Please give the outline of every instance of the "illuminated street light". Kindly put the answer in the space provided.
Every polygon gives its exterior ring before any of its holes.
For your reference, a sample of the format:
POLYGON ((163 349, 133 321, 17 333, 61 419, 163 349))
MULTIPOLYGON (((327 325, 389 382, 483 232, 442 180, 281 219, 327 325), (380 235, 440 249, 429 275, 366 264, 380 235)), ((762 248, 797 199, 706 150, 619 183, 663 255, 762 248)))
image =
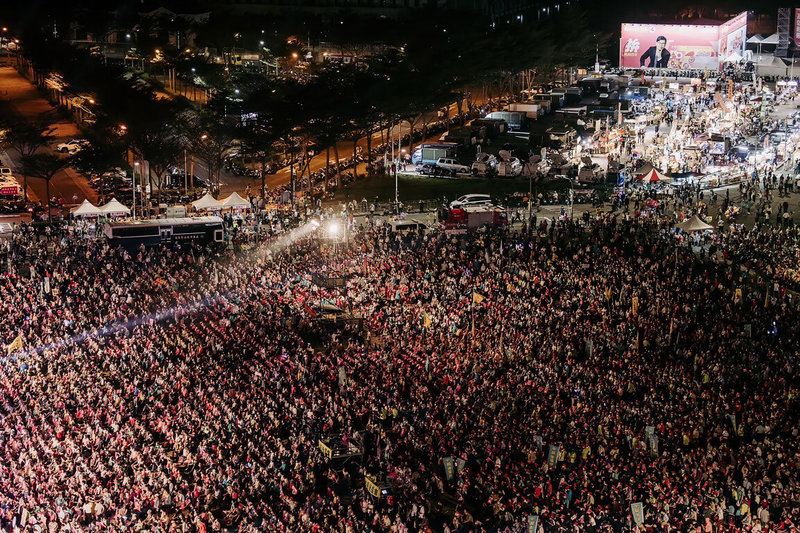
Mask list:
POLYGON ((341 231, 341 227, 338 221, 332 221, 327 225, 327 229, 330 236, 337 239, 341 231))

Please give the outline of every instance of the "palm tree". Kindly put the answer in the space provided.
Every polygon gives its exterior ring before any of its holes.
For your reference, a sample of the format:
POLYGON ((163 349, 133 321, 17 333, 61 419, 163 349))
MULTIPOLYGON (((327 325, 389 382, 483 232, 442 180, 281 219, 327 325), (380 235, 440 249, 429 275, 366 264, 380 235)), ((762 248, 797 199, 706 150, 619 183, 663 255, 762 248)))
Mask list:
POLYGON ((58 155, 50 153, 36 153, 22 157, 22 161, 27 173, 33 177, 45 180, 46 185, 48 221, 51 217, 51 206, 50 183, 54 176, 70 164, 71 157, 62 157, 58 155))
POLYGON ((19 154, 22 164, 24 200, 28 202, 28 185, 27 178, 31 173, 31 169, 27 168, 27 164, 32 161, 31 157, 51 140, 54 127, 50 126, 50 121, 45 117, 35 122, 28 122, 18 119, 7 120, 4 125, 7 130, 2 143, 15 150, 19 154))

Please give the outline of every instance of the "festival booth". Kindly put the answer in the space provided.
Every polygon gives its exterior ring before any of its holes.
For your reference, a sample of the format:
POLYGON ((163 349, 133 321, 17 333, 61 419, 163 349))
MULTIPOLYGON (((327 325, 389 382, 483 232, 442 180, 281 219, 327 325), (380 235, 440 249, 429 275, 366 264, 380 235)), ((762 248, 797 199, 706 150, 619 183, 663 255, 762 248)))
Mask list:
POLYGON ((222 201, 221 206, 222 209, 249 209, 252 207, 249 201, 241 197, 237 192, 233 192, 229 197, 222 201))
POLYGON ((223 203, 219 201, 214 198, 210 193, 206 193, 203 197, 191 203, 194 209, 198 211, 205 210, 207 211, 220 210, 223 208, 223 203))
POLYGON ((685 232, 690 233, 704 231, 713 231, 713 226, 710 225, 704 222, 696 215, 695 215, 685 221, 677 224, 676 223, 675 227, 685 232))
POLYGON ((80 206, 71 210, 71 214, 76 217, 91 218, 96 218, 103 213, 98 207, 94 205, 86 199, 80 206))
POLYGON ((721 165, 717 166, 706 166, 706 174, 699 179, 701 188, 715 188, 721 186, 736 184, 740 182, 744 176, 744 171, 736 165, 721 165))
POLYGON ((131 215, 131 210, 127 207, 114 198, 110 201, 100 208, 100 210, 104 216, 111 217, 122 217, 131 215))
POLYGON ((642 174, 636 176, 635 179, 640 182, 644 184, 658 184, 656 183, 670 184, 672 183, 672 179, 658 171, 657 169, 653 168, 650 170, 642 174))

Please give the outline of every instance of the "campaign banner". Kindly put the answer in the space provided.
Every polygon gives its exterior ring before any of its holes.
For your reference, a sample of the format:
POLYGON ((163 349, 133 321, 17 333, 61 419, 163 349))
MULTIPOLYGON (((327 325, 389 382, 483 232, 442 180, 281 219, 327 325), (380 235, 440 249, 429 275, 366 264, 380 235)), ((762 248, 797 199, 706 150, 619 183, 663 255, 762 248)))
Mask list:
POLYGON ((643 505, 641 502, 631 503, 631 511, 634 521, 638 525, 642 525, 644 521, 643 509, 643 505))
POLYGON ((795 20, 794 42, 796 47, 800 47, 800 8, 795 8, 795 16, 794 20, 795 20))
POLYGON ((375 483, 375 478, 370 476, 365 476, 365 485, 367 490, 369 494, 376 498, 381 498, 382 493, 381 492, 381 488, 375 483))
POLYGON ((635 24, 625 23, 622 26, 620 46, 620 66, 630 68, 710 69, 717 70, 721 64, 718 52, 719 42, 719 26, 696 25, 635 24))
POLYGON ((453 480, 455 471, 454 461, 453 457, 449 456, 443 459, 444 468, 447 480, 453 480))
POLYGON ((554 468, 557 464, 560 450, 558 445, 550 445, 548 451, 547 464, 550 469, 554 468))
POLYGON ((723 62, 727 59, 735 60, 737 56, 744 56, 746 45, 747 19, 747 12, 745 11, 723 24, 719 26, 719 44, 718 48, 719 54, 719 60, 723 62))
POLYGON ((538 523, 539 515, 528 515, 528 520, 527 533, 538 533, 538 523))
POLYGON ((318 447, 321 452, 326 458, 331 459, 332 457, 332 450, 326 443, 319 439, 318 443, 318 447))

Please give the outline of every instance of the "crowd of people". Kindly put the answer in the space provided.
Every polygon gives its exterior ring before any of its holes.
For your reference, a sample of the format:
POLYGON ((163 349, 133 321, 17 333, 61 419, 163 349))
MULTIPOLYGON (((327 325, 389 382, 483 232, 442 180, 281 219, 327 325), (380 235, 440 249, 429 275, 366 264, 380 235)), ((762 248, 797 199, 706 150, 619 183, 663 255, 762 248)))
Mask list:
MULTIPOLYGON (((109 248, 103 240, 63 234, 37 235, 31 227, 18 227, 6 251, 0 333, 10 348, 0 373, 0 529, 6 531, 381 531, 524 531, 530 514, 539 516, 540 531, 797 531, 800 509, 797 303, 779 280, 742 277, 741 254, 697 256, 676 241, 667 217, 603 217, 544 224, 532 233, 503 230, 462 237, 437 232, 397 235, 386 226, 353 226, 349 240, 334 247, 304 226, 275 235, 248 251, 169 247, 127 250, 109 248), (318 441, 358 450, 347 460, 326 457, 318 441), (367 475, 386 491, 377 498, 364 488, 367 475), (642 502, 644 523, 637 526, 630 504, 642 502), (317 282, 322 278, 342 279, 339 287, 317 282)), ((774 246, 768 235, 724 244, 728 251, 774 246)))

